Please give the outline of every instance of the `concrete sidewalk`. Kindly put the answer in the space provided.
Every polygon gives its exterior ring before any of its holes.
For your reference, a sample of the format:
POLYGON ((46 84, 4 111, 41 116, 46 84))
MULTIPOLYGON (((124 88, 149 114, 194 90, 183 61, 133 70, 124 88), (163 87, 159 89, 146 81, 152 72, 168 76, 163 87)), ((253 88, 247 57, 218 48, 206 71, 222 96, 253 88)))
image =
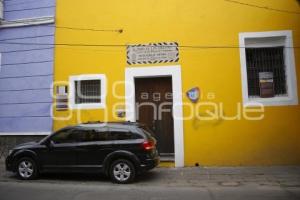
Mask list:
MULTIPOLYGON (((275 167, 215 167, 181 168, 157 168, 137 178, 136 184, 140 186, 153 185, 157 186, 162 185, 162 186, 211 187, 217 186, 228 187, 236 187, 246 185, 266 186, 289 187, 294 187, 300 189, 300 166, 277 166, 275 167)), ((42 175, 38 180, 34 180, 34 182, 49 183, 63 183, 86 184, 95 184, 95 182, 103 184, 111 184, 108 178, 100 175, 74 174, 48 174, 46 175, 42 175)), ((0 182, 20 182, 13 173, 5 171, 4 161, 0 159, 0 182)))

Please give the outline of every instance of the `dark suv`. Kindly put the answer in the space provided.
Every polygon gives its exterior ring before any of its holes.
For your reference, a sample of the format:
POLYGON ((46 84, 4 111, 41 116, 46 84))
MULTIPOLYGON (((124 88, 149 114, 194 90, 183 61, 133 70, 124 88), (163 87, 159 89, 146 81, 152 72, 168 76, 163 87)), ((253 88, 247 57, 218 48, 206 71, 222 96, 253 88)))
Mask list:
POLYGON ((126 122, 112 123, 90 123, 67 127, 60 130, 46 137, 38 142, 32 142, 19 145, 10 151, 6 161, 6 169, 17 173, 18 177, 22 179, 33 179, 37 177, 39 173, 48 172, 81 172, 104 173, 109 176, 114 182, 121 183, 128 183, 134 180, 136 174, 149 170, 157 166, 159 162, 159 157, 156 148, 156 141, 152 136, 151 131, 145 126, 138 123, 126 122))

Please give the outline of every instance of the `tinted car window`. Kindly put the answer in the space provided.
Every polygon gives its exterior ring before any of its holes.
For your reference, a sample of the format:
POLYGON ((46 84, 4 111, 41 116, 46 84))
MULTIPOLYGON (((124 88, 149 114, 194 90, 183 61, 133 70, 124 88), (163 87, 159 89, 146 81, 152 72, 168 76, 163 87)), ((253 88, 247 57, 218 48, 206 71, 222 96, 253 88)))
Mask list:
POLYGON ((151 129, 146 126, 142 126, 144 127, 140 127, 140 128, 147 137, 148 139, 152 137, 156 138, 155 137, 155 135, 151 129))
POLYGON ((91 129, 89 132, 89 141, 107 141, 109 139, 108 136, 108 130, 104 128, 99 128, 101 129, 91 129))
POLYGON ((54 134, 51 139, 55 144, 68 143, 72 143, 77 141, 77 139, 76 132, 75 132, 70 129, 66 129, 62 130, 54 134))
POLYGON ((107 140, 108 136, 107 137, 108 133, 107 129, 103 128, 79 128, 71 131, 70 137, 74 139, 75 141, 80 142, 90 142, 103 141, 107 140))
POLYGON ((85 129, 75 129, 77 130, 73 130, 74 137, 76 138, 77 142, 86 142, 90 141, 90 131, 85 129))
POLYGON ((112 140, 122 140, 139 139, 143 137, 135 133, 129 132, 129 130, 125 129, 111 128, 109 131, 109 139, 112 140))

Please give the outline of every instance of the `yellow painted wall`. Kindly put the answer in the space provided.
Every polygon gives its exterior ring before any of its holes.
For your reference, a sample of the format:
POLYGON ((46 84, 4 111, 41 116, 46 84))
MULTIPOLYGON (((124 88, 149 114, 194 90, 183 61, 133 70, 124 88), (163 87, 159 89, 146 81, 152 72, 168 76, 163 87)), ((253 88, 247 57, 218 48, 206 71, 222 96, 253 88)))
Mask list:
MULTIPOLYGON (((153 42, 170 42, 175 41, 182 45, 221 46, 239 46, 238 33, 243 32, 252 32, 282 30, 293 30, 294 39, 294 45, 300 47, 300 15, 277 12, 230 3, 223 0, 112 0, 89 0, 85 1, 73 0, 57 1, 57 26, 77 27, 97 29, 124 29, 123 33, 94 31, 82 31, 59 28, 56 29, 56 43, 79 44, 141 44, 153 42)), ((221 166, 236 165, 273 165, 300 164, 300 106, 265 107, 265 119, 254 122, 244 120, 226 121, 208 121, 188 120, 184 122, 185 166, 192 166, 197 162, 201 165, 216 165, 221 166)), ((239 49, 198 49, 180 48, 180 64, 182 69, 183 93, 195 86, 200 86, 203 96, 201 101, 205 101, 208 93, 213 92, 216 97, 212 102, 223 102, 225 115, 233 115, 236 111, 237 103, 242 101, 242 94, 239 49)), ((104 112, 108 112, 109 120, 115 120, 111 112, 113 104, 124 101, 113 97, 111 90, 115 81, 124 80, 126 63, 126 47, 103 47, 65 46, 56 46, 55 53, 55 81, 68 81, 69 76, 73 75, 102 73, 107 75, 108 83, 107 110, 84 110, 81 115, 84 121, 103 120, 104 112)), ((300 7, 296 0, 239 0, 247 3, 300 12, 300 7)), ((76 111, 55 112, 55 117, 61 117, 71 112, 75 115, 69 120, 54 120, 54 130, 70 124, 76 124, 76 111)), ((300 80, 300 48, 295 49, 297 76, 300 80)), ((124 86, 118 86, 117 91, 120 95, 124 95, 124 86)), ((188 109, 184 107, 184 115, 188 114, 188 109)), ((184 96, 184 102, 190 101, 184 96)), ((298 83, 298 94, 300 88, 298 83)))

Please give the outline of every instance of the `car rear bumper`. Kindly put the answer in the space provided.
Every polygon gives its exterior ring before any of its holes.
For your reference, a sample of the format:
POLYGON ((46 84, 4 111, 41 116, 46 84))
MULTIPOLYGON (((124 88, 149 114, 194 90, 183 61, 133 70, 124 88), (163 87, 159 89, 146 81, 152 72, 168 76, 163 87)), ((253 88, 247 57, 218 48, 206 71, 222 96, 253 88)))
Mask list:
POLYGON ((152 159, 146 159, 145 162, 144 161, 141 165, 141 171, 147 171, 152 169, 159 165, 160 161, 160 159, 158 155, 157 157, 156 157, 152 159))

